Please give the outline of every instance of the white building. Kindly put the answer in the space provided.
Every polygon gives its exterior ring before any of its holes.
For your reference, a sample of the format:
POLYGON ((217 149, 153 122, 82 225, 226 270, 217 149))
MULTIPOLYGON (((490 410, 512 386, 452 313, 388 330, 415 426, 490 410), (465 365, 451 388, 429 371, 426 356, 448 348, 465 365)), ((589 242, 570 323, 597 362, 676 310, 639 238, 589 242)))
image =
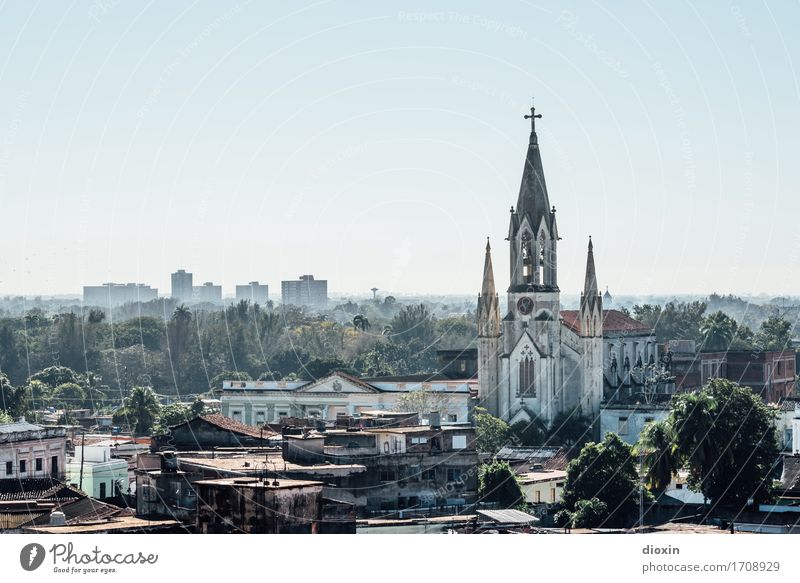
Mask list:
POLYGON ((222 302, 222 285, 216 285, 212 282, 206 282, 201 286, 193 286, 193 300, 200 303, 213 303, 218 304, 222 302))
POLYGON ((76 445, 75 456, 69 459, 67 466, 67 481, 74 486, 80 488, 91 497, 101 499, 113 497, 119 493, 126 493, 129 487, 128 470, 128 464, 125 460, 112 457, 112 450, 111 446, 98 445, 84 446, 76 445))
POLYGON ((647 423, 656 422, 666 419, 670 412, 668 404, 632 404, 628 405, 615 403, 604 406, 600 414, 600 439, 610 432, 618 434, 625 443, 632 445, 637 442, 642 431, 647 423))
POLYGON ((441 380, 421 381, 416 377, 410 377, 408 381, 361 380, 338 371, 326 377, 313 381, 223 381, 221 400, 221 413, 237 421, 251 425, 279 422, 283 417, 312 418, 335 421, 338 415, 357 415, 362 412, 380 410, 394 410, 401 396, 416 391, 427 391, 430 411, 439 410, 443 423, 462 423, 468 421, 470 390, 477 388, 474 380, 441 380))
POLYGON ((131 283, 121 284, 111 282, 96 286, 83 286, 83 304, 87 306, 95 306, 109 308, 135 302, 146 302, 154 300, 158 298, 158 290, 147 285, 138 283, 131 283))
POLYGON ((315 279, 313 275, 301 275, 297 281, 282 281, 281 284, 282 303, 287 305, 306 306, 315 309, 321 310, 326 308, 328 300, 327 291, 327 280, 321 280, 315 279))
POLYGON ((235 297, 237 301, 246 300, 253 304, 265 305, 269 299, 269 286, 265 284, 261 284, 257 281, 252 281, 245 285, 236 285, 235 297))
POLYGON ((0 425, 0 479, 18 479, 51 477, 60 480, 64 472, 66 449, 66 429, 59 427, 45 427, 29 423, 23 420, 13 423, 0 425))
POLYGON ((193 292, 193 274, 182 269, 181 269, 171 274, 171 297, 180 301, 187 302, 192 300, 193 292))

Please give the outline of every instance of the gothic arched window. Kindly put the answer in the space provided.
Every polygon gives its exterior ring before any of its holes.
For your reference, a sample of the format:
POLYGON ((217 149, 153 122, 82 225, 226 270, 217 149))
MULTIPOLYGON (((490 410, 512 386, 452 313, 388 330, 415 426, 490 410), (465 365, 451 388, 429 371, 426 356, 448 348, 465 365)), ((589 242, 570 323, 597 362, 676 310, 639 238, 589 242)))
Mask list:
POLYGON ((546 253, 545 240, 544 233, 541 233, 539 239, 539 250, 537 266, 537 275, 536 279, 539 284, 545 284, 544 271, 547 259, 546 253))
POLYGON ((531 398, 536 396, 536 392, 534 380, 534 362, 531 354, 523 355, 519 363, 519 396, 531 398))

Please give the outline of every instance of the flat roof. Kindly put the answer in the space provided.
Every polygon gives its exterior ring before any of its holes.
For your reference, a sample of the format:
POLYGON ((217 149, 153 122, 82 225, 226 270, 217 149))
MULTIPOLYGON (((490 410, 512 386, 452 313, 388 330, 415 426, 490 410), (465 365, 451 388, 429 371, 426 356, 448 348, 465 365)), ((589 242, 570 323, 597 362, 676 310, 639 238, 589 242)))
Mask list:
POLYGON ((68 534, 91 533, 100 533, 117 530, 127 530, 159 528, 176 526, 180 526, 181 522, 169 519, 161 520, 151 520, 143 519, 131 516, 122 516, 106 521, 91 522, 76 524, 55 526, 51 525, 45 526, 24 528, 25 532, 30 532, 48 534, 68 534))
POLYGON ((499 524, 521 524, 519 525, 531 524, 538 521, 538 518, 521 511, 512 509, 505 509, 503 510, 478 510, 477 512, 478 516, 488 519, 499 524))
POLYGON ((540 471, 524 473, 518 475, 519 481, 523 484, 527 484, 550 481, 554 480, 565 479, 567 475, 567 472, 562 470, 553 470, 551 471, 540 471))
POLYGON ((318 481, 282 479, 275 479, 271 478, 265 482, 257 478, 222 478, 224 479, 202 480, 193 483, 198 485, 221 486, 234 486, 246 488, 275 490, 280 489, 288 489, 309 487, 316 486, 322 487, 325 483, 318 481), (274 485, 274 481, 278 481, 278 485, 274 485))

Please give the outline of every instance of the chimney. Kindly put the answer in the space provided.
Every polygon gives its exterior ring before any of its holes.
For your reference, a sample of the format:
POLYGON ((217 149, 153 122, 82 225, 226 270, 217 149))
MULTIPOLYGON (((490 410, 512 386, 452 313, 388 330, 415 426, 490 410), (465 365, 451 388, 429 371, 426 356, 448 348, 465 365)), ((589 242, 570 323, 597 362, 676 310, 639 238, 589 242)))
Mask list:
POLYGON ((440 413, 437 411, 433 411, 429 413, 429 424, 432 429, 441 429, 440 413))

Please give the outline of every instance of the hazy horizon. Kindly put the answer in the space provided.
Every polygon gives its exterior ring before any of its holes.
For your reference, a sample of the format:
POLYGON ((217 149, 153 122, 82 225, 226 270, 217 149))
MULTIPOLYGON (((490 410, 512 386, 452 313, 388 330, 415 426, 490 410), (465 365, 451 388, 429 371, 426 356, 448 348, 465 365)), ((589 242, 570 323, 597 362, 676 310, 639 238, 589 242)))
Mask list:
POLYGON ((280 282, 308 272, 328 281, 331 293, 375 287, 406 295, 476 295, 480 287, 485 239, 491 236, 497 289, 508 288, 507 211, 516 201, 530 125, 522 118, 536 95, 539 135, 550 200, 557 209, 559 232, 559 284, 564 295, 581 292, 587 241, 592 234, 600 286, 624 295, 791 295, 800 289, 800 234, 795 225, 799 211, 800 89, 793 63, 800 45, 791 24, 800 20, 800 5, 650 6, 631 1, 607 6, 580 1, 556 10, 521 2, 503 6, 447 2, 432 10, 426 2, 411 2, 398 10, 368 2, 295 4, 277 7, 243 3, 178 2, 146 6, 96 2, 0 6, 0 199, 5 221, 0 233, 0 295, 79 295, 84 284, 140 282, 168 295, 170 273, 182 267, 195 274, 196 285, 213 280, 231 295, 234 285, 256 280, 269 285, 271 299, 280 298, 280 282))

